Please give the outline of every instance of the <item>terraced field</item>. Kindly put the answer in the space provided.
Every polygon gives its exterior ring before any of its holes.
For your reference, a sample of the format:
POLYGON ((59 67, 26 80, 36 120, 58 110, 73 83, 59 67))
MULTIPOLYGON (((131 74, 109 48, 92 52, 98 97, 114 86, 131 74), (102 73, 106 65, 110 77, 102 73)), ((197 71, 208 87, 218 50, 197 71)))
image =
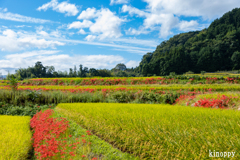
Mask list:
POLYGON ((19 115, 15 117, 1 116, 2 132, 1 136, 4 143, 10 142, 11 147, 5 152, 6 148, 2 147, 0 159, 10 159, 15 154, 14 160, 28 156, 33 159, 100 159, 124 159, 208 159, 210 151, 231 153, 231 159, 239 159, 240 138, 240 95, 240 79, 236 76, 230 77, 189 75, 187 76, 165 77, 117 78, 85 78, 31 79, 18 82, 17 90, 13 89, 8 81, 0 81, 0 115, 19 115), (23 138, 15 140, 13 134, 23 138), (6 130, 9 121, 13 126, 6 130), (17 117, 27 115, 32 117, 30 125, 30 117, 17 117), (32 146, 35 153, 28 152, 32 146), (25 148, 20 153, 19 148, 25 148), (32 127, 32 134, 28 128, 32 127), (19 131, 16 134, 15 128, 19 131))

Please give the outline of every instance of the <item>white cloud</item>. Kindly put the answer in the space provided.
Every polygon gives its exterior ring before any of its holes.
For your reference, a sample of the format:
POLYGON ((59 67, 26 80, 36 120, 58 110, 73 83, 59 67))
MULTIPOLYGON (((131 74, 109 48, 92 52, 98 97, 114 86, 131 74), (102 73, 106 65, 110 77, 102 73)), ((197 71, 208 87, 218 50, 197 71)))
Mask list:
POLYGON ((86 39, 89 40, 97 39, 102 40, 108 38, 117 38, 121 36, 122 36, 120 28, 120 26, 125 20, 120 18, 117 16, 107 8, 103 8, 99 10, 97 10, 94 8, 89 8, 83 11, 82 11, 78 18, 79 19, 84 19, 83 22, 73 22, 73 23, 69 25, 69 28, 89 28, 91 35, 87 36, 86 39), (87 19, 94 19, 95 22, 92 22, 87 19))
POLYGON ((53 21, 42 19, 34 18, 25 16, 18 14, 16 14, 8 12, 1 12, 0 10, 0 19, 15 21, 19 22, 23 22, 36 23, 48 23, 53 21))
MULTIPOLYGON (((107 43, 103 43, 91 41, 76 40, 60 39, 56 39, 62 42, 68 43, 79 44, 83 44, 99 46, 108 47, 112 47, 114 51, 115 50, 119 50, 134 53, 139 53, 142 55, 148 53, 146 52, 151 52, 155 50, 157 44, 159 44, 159 43, 151 41, 146 41, 131 39, 121 39, 117 38, 119 39, 114 39, 114 41, 118 41, 126 43, 127 44, 121 44, 107 43), (142 46, 140 47, 130 46, 129 44, 136 44, 142 46), (144 46, 148 46, 148 48, 141 47, 144 45, 144 46)), ((90 38, 93 36, 89 36, 90 38)), ((95 38, 97 37, 92 37, 95 38)))
POLYGON ((41 35, 46 37, 50 35, 46 32, 44 31, 37 31, 37 34, 41 35))
POLYGON ((141 28, 137 30, 133 28, 130 27, 129 29, 124 32, 128 35, 138 35, 143 34, 147 34, 151 31, 149 31, 142 27, 141 28))
POLYGON ((126 67, 129 68, 133 68, 131 67, 136 68, 134 67, 139 66, 140 61, 136 61, 130 60, 130 61, 126 63, 126 67))
POLYGON ((86 32, 82 29, 81 29, 77 32, 80 34, 86 34, 86 32))
POLYGON ((61 32, 58 30, 54 30, 56 31, 52 31, 49 35, 53 36, 58 38, 62 36, 61 32))
POLYGON ((2 10, 5 12, 7 12, 9 10, 6 8, 2 10))
POLYGON ((95 19, 95 23, 88 29, 94 34, 98 34, 98 38, 101 40, 107 38, 117 38, 123 35, 121 33, 119 26, 125 21, 122 19, 121 19, 108 9, 107 8, 105 9, 103 8, 97 12, 98 17, 95 19))
POLYGON ((141 46, 153 47, 154 49, 159 43, 159 42, 152 40, 145 40, 134 38, 118 38, 116 39, 112 39, 112 41, 116 42, 120 42, 124 43, 133 44, 141 46))
POLYGON ((136 15, 140 17, 146 17, 149 13, 146 12, 141 10, 134 7, 129 6, 127 5, 123 5, 122 8, 122 12, 127 12, 131 15, 136 15))
POLYGON ((0 70, 6 68, 26 68, 29 66, 33 66, 37 61, 41 61, 44 66, 54 66, 56 70, 69 71, 69 68, 73 68, 74 65, 78 66, 81 64, 85 67, 91 67, 99 69, 100 68, 109 68, 107 69, 113 68, 116 64, 125 62, 124 58, 122 56, 114 55, 73 55, 71 56, 67 54, 59 54, 59 51, 47 50, 42 50, 40 51, 34 51, 15 54, 12 54, 5 57, 5 59, 0 59, 0 70), (18 58, 15 57, 17 56, 18 58))
POLYGON ((22 53, 12 54, 5 56, 7 60, 8 59, 13 59, 17 57, 20 58, 28 58, 36 56, 46 55, 55 54, 61 51, 55 50, 37 50, 35 51, 26 52, 22 53))
MULTIPOLYGON (((240 5, 240 0, 227 0, 229 1, 221 0, 201 0, 203 1, 197 0, 142 0, 147 3, 146 9, 142 10, 131 6, 123 5, 122 12, 128 12, 131 16, 135 15, 135 16, 144 18, 144 22, 142 27, 149 29, 152 31, 158 29, 159 31, 159 37, 164 38, 172 34, 172 29, 177 28, 181 31, 188 31, 196 29, 200 29, 204 28, 204 25, 199 25, 197 21, 180 21, 178 17, 183 16, 190 17, 197 16, 201 17, 206 20, 206 19, 211 20, 223 15, 225 13, 240 5)), ((137 35, 140 34, 144 34, 143 30, 138 30, 130 28, 126 33, 129 34, 133 34, 137 35)))
POLYGON ((3 51, 14 51, 23 50, 29 48, 37 48, 41 49, 42 48, 54 48, 57 46, 62 46, 66 44, 58 41, 48 40, 46 40, 42 38, 37 38, 36 35, 27 35, 23 33, 19 32, 17 32, 17 33, 10 29, 7 29, 2 32, 2 36, 0 33, 0 49, 3 51))
POLYGON ((45 11, 50 8, 51 8, 55 11, 62 13, 65 13, 66 16, 73 16, 77 15, 79 11, 78 12, 77 6, 74 5, 76 4, 71 4, 65 1, 60 3, 59 4, 57 0, 51 0, 51 1, 47 3, 42 5, 42 6, 37 8, 38 11, 44 10, 45 11))
POLYGON ((129 0, 111 0, 110 3, 110 5, 116 4, 120 4, 129 3, 129 0))
POLYGON ((181 21, 179 24, 179 29, 180 31, 184 31, 197 30, 199 25, 199 23, 197 21, 193 20, 189 21, 181 21))
POLYGON ((81 14, 76 18, 79 19, 90 19, 98 17, 97 16, 96 12, 97 12, 95 8, 94 7, 92 8, 88 8, 85 10, 81 12, 81 14))
POLYGON ((147 9, 148 8, 152 11, 150 12, 159 13, 170 13, 179 16, 200 16, 206 18, 213 19, 217 17, 221 16, 225 13, 235 8, 240 6, 240 1, 238 0, 210 0, 212 1, 206 0, 143 0, 148 3, 147 9))
POLYGON ((5 32, 4 30, 2 34, 7 37, 10 38, 16 38, 17 36, 17 35, 14 31, 10 29, 6 29, 5 32))
POLYGON ((86 20, 84 19, 82 22, 78 21, 76 21, 72 23, 69 25, 68 24, 68 29, 72 29, 73 28, 77 29, 82 28, 88 28, 94 24, 90 21, 88 20, 86 20))
POLYGON ((156 13, 147 11, 143 11, 131 6, 124 5, 122 8, 123 13, 124 12, 128 12, 131 15, 136 15, 137 17, 141 17, 145 18, 144 21, 143 25, 141 28, 141 30, 138 30, 130 28, 129 29, 126 33, 128 34, 132 34, 136 35, 143 34, 147 33, 146 29, 155 30, 155 28, 159 28, 160 32, 159 35, 161 38, 165 38, 169 35, 172 34, 171 29, 175 27, 179 21, 177 17, 176 16, 175 18, 173 14, 161 13, 156 13), (160 27, 155 27, 158 26, 160 27))
POLYGON ((179 20, 176 16, 175 18, 174 15, 170 14, 150 14, 144 21, 144 26, 147 28, 151 28, 156 25, 161 25, 159 35, 161 36, 159 37, 165 38, 171 34, 172 34, 171 29, 175 27, 176 27, 177 23, 178 25, 179 20))
POLYGON ((88 41, 92 41, 96 39, 96 36, 92 35, 89 35, 84 38, 88 41))

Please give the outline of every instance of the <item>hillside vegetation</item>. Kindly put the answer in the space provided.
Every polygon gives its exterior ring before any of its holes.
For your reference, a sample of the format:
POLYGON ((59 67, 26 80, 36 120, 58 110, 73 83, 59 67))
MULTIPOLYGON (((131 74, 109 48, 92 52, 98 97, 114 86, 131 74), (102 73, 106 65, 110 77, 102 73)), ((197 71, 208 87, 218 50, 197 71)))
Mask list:
POLYGON ((237 8, 225 14, 219 19, 214 20, 208 28, 201 31, 197 31, 179 34, 171 38, 167 41, 163 41, 156 49, 153 53, 148 53, 144 55, 140 64, 136 71, 146 76, 154 75, 169 75, 170 72, 174 72, 178 74, 184 73, 188 71, 199 72, 203 71, 212 72, 220 70, 225 70, 240 69, 240 47, 239 43, 240 35, 240 9, 237 8))

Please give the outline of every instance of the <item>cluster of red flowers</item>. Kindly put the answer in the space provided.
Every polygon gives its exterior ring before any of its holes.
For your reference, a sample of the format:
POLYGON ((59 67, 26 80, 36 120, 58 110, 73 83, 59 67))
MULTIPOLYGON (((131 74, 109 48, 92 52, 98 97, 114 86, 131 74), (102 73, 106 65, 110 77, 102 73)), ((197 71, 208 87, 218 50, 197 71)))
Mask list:
POLYGON ((178 97, 178 99, 176 99, 174 104, 180 103, 181 102, 187 99, 188 99, 187 103, 185 104, 188 106, 190 101, 196 98, 196 94, 200 93, 201 92, 197 92, 193 91, 195 92, 188 92, 187 94, 183 94, 178 97))
POLYGON ((210 99, 203 98, 205 99, 201 99, 194 104, 194 106, 209 108, 219 108, 223 109, 228 107, 229 101, 233 98, 235 97, 230 97, 223 95, 222 96, 218 96, 218 98, 216 99, 212 99, 208 98, 210 99))
MULTIPOLYGON (((64 118, 52 118, 51 115, 52 115, 54 111, 50 109, 47 110, 43 112, 41 111, 34 115, 30 122, 30 125, 34 132, 33 137, 33 141, 34 139, 33 145, 36 157, 41 160, 44 159, 59 159, 66 158, 66 156, 76 156, 76 151, 77 145, 81 143, 79 142, 69 144, 68 138, 72 137, 70 134, 69 137, 64 137, 64 135, 69 126, 68 121, 64 118)), ((86 142, 87 144, 86 139, 82 139, 82 142, 83 146, 86 142)), ((87 135, 91 135, 90 131, 87 131, 87 135)), ((82 155, 82 157, 87 157, 84 155, 82 155)), ((92 158, 96 160, 98 158, 92 158)), ((84 135, 81 137, 85 137, 84 135)), ((78 140, 78 138, 75 139, 78 140)))
MULTIPOLYGON (((61 120, 55 118, 51 118, 52 113, 53 115, 53 110, 48 109, 44 112, 41 111, 34 115, 35 116, 31 119, 30 124, 31 128, 34 130, 33 139, 34 140, 33 145, 35 153, 37 157, 37 159, 48 159, 57 156, 62 155, 66 154, 66 147, 68 145, 63 143, 66 141, 63 141, 59 140, 61 135, 62 134, 66 131, 69 125, 67 120, 63 118, 61 118, 61 120)), ((70 154, 72 153, 71 151, 70 154)))
POLYGON ((127 85, 127 80, 125 79, 100 79, 94 78, 96 79, 83 79, 80 85, 127 85))

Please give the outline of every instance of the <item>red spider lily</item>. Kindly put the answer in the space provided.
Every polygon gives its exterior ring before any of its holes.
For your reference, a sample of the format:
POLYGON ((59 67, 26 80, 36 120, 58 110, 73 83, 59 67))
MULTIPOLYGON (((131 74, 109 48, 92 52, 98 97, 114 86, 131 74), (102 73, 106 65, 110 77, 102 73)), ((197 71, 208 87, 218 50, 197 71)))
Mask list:
MULTIPOLYGON (((66 119, 62 118, 51 118, 52 113, 53 115, 53 110, 49 109, 43 112, 41 111, 34 115, 30 122, 30 127, 34 130, 33 137, 33 145, 37 159, 50 159, 55 157, 56 156, 61 155, 63 158, 65 153, 66 154, 65 150, 67 150, 67 141, 63 141, 60 137, 66 131, 69 126, 68 122, 66 119)), ((73 150, 68 153, 72 156, 75 156, 74 150, 76 149, 76 146, 71 147, 73 148, 68 148, 68 150, 73 150)), ((71 135, 68 136, 71 137, 71 135)))
POLYGON ((220 96, 222 97, 218 96, 218 99, 201 99, 194 104, 194 106, 201 106, 207 108, 219 108, 223 109, 228 107, 228 104, 231 99, 236 98, 234 97, 228 97, 224 95, 220 96))

